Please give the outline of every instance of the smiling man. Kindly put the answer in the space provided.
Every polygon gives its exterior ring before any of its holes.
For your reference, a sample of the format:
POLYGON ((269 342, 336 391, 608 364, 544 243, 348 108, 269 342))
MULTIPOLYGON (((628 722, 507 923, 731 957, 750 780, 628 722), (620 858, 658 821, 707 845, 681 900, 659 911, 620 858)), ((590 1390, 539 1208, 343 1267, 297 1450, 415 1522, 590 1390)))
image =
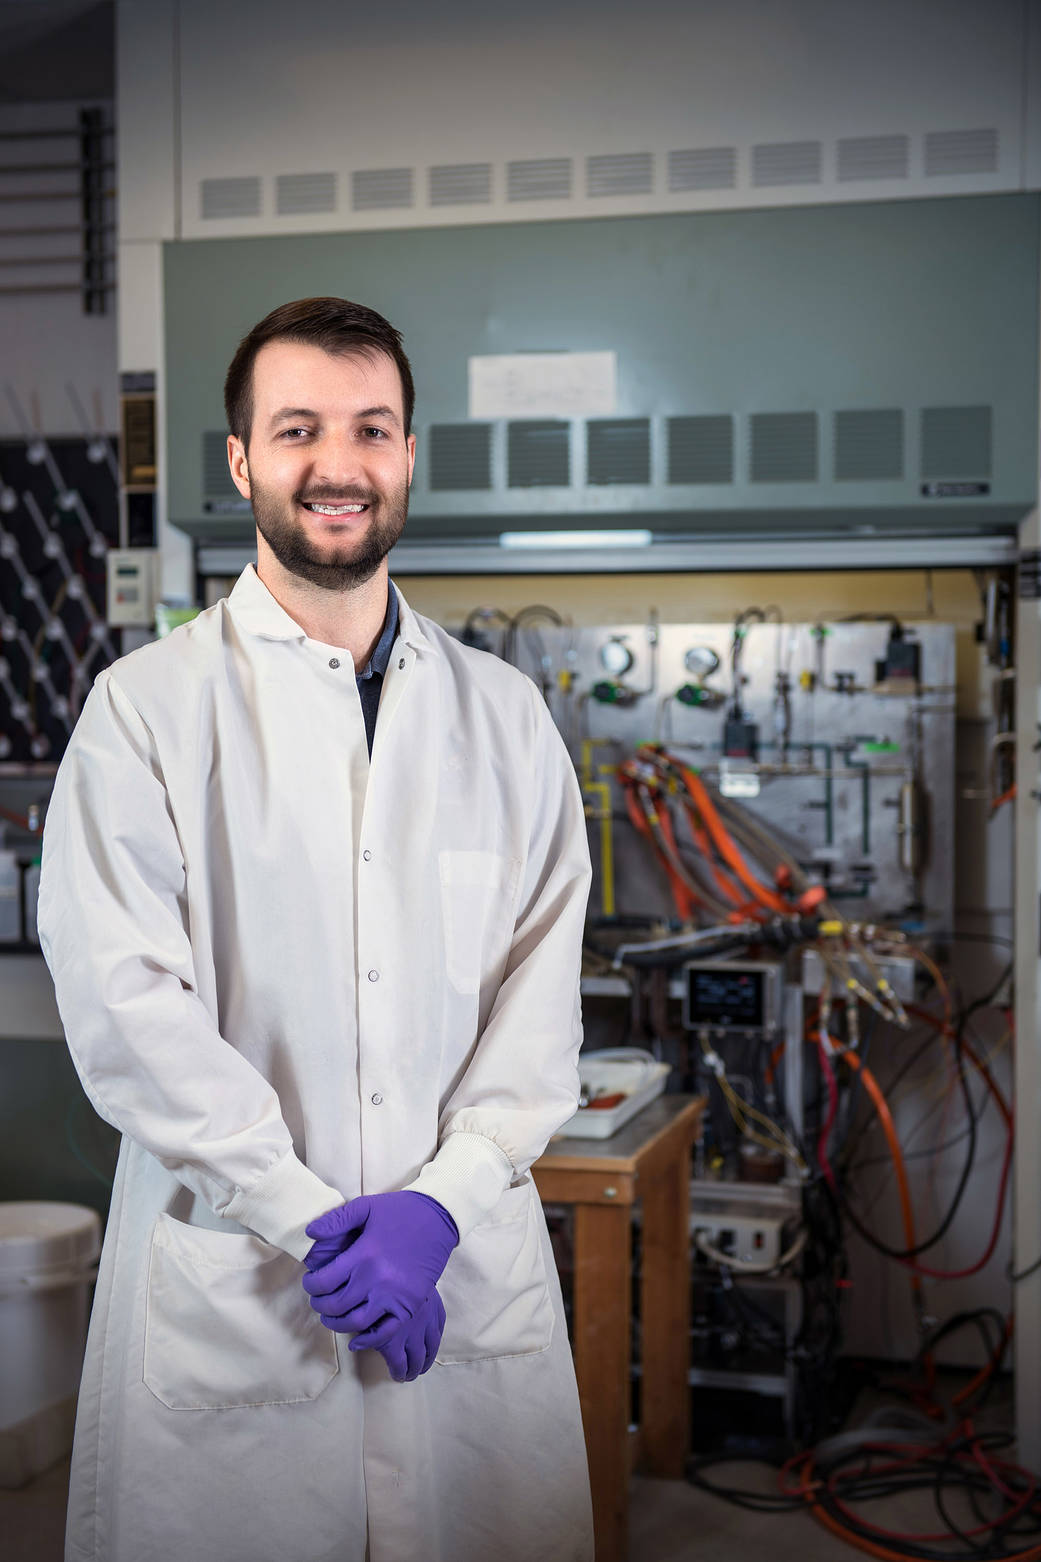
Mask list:
POLYGON ((589 865, 581 798, 566 752, 534 687, 512 668, 458 643, 410 609, 388 577, 387 555, 404 528, 415 455, 412 376, 397 332, 377 313, 344 300, 320 297, 277 308, 239 344, 225 383, 231 475, 256 514, 258 555, 225 601, 100 675, 59 770, 45 831, 39 925, 72 1055, 93 1105, 124 1133, 80 1396, 66 1544, 69 1562, 531 1562, 590 1562, 592 1547, 583 1440, 559 1289, 530 1166, 577 1104, 578 974, 589 865))

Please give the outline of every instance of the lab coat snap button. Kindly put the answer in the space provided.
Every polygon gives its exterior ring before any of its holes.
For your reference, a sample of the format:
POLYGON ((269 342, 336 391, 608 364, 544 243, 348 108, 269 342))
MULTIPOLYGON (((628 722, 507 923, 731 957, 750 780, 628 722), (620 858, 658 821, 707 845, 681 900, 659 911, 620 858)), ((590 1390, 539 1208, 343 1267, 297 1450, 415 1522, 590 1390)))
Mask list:
POLYGON ((376 1106, 382 1104, 383 1098, 381 1093, 377 1092, 372 1095, 371 1100, 372 1104, 376 1106))
POLYGON ((365 849, 362 854, 363 858, 366 862, 371 860, 372 854, 371 850, 365 849))
POLYGON ((331 669, 338 669, 340 666, 340 660, 334 657, 330 659, 328 664, 331 669))
POLYGON ((399 661, 398 666, 400 670, 404 669, 405 665, 405 659, 402 657, 399 661))
POLYGON ((370 982, 375 982, 379 980, 379 972, 376 970, 370 970, 367 974, 370 982))

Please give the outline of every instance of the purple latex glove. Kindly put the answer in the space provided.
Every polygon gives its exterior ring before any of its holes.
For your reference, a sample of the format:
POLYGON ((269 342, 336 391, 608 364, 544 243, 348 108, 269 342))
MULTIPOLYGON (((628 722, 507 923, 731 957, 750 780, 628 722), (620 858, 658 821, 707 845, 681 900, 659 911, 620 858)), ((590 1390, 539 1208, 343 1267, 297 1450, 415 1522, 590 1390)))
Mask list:
POLYGON ((436 1286, 414 1317, 402 1323, 388 1316, 371 1328, 355 1336, 347 1347, 352 1351, 375 1348, 383 1356, 392 1379, 397 1382, 412 1381, 427 1371, 434 1363, 445 1326, 445 1310, 436 1286))
POLYGON ((437 1201, 422 1193, 405 1190, 358 1197, 320 1216, 305 1228, 315 1242, 305 1261, 308 1269, 302 1284, 326 1326, 338 1332, 362 1333, 388 1317, 399 1325, 418 1316, 422 1304, 429 1298, 459 1237, 454 1220, 437 1201))

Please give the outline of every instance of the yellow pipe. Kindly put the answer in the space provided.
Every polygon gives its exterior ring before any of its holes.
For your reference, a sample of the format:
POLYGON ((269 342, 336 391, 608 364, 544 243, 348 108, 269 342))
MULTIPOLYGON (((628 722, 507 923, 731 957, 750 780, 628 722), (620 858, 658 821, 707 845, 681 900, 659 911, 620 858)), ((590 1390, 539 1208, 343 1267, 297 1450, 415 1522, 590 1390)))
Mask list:
MULTIPOLYGON (((601 804, 599 810, 589 807, 585 810, 588 817, 598 819, 600 823, 601 908, 603 916, 613 916, 615 912, 615 898, 611 804, 611 790, 608 782, 595 782, 591 780, 583 782, 583 792, 599 795, 601 804)), ((586 762, 586 756, 583 752, 583 766, 586 762)))

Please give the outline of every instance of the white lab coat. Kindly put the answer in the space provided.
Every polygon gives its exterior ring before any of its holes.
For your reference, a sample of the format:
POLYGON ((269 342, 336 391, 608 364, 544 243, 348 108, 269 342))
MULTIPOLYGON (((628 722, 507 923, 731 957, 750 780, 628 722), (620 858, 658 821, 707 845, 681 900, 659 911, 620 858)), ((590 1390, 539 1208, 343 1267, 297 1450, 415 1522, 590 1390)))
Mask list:
POLYGON ((67 1547, 69 1562, 386 1562, 583 1562, 592 1556, 588 1487, 575 1381, 542 1210, 527 1169, 576 1107, 579 1036, 578 969, 589 865, 581 798, 566 752, 533 685, 499 660, 463 647, 401 602, 399 631, 384 684, 371 762, 350 654, 308 639, 248 567, 227 599, 172 635, 123 659, 98 677, 57 777, 45 835, 38 923, 71 1053, 93 1104, 124 1135, 94 1308, 77 1420, 67 1547), (405 1187, 422 1188, 451 1211, 462 1236, 439 1284, 448 1320, 437 1365, 417 1382, 396 1385, 376 1352, 353 1354, 310 1311, 300 1285, 307 1221, 350 1196, 405 1187))

